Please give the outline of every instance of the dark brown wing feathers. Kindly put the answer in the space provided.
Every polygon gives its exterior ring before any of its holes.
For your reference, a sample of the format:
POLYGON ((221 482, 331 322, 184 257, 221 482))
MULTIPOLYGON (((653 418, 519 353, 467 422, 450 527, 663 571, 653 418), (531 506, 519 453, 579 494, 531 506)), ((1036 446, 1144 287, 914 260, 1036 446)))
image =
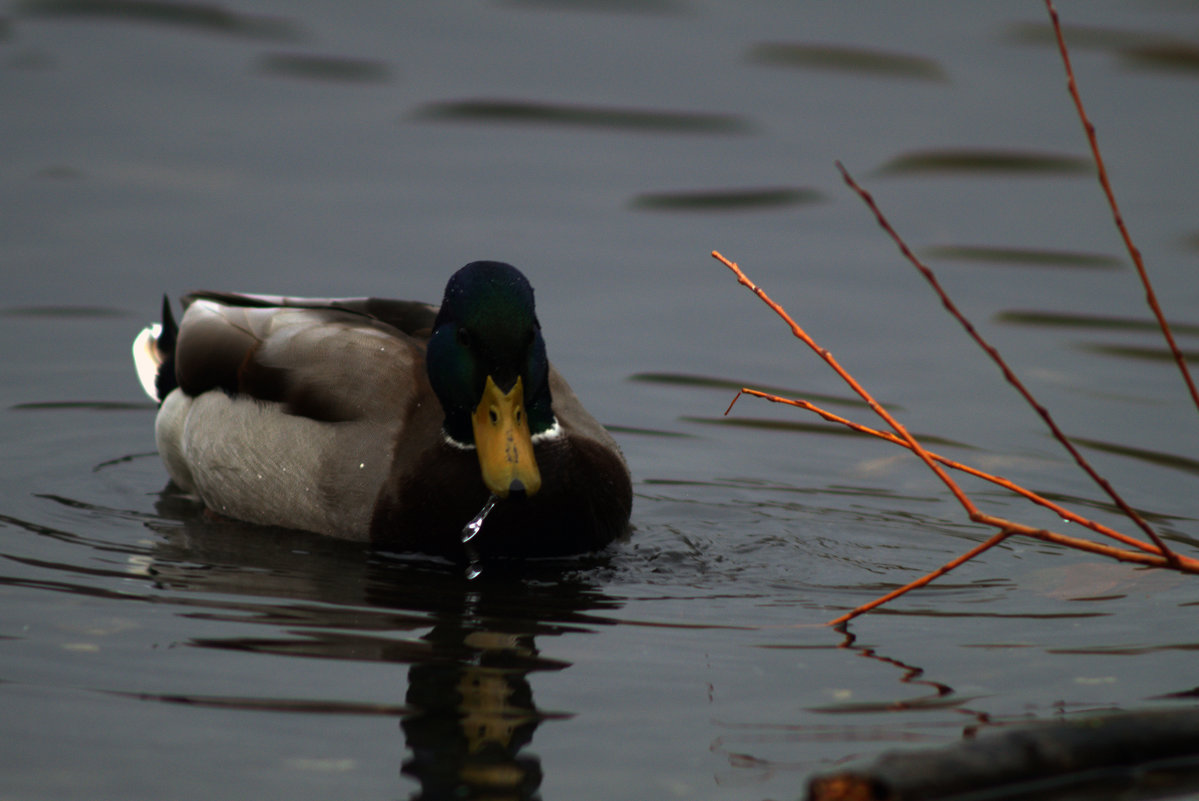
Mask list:
POLYGON ((419 349, 429 334, 437 308, 418 302, 366 298, 332 299, 291 298, 197 291, 182 299, 186 310, 177 340, 175 368, 179 387, 193 397, 213 389, 283 405, 287 412, 325 422, 339 422, 361 418, 365 413, 361 395, 351 390, 354 383, 367 383, 367 377, 350 369, 343 359, 331 357, 325 361, 326 376, 313 365, 290 359, 284 347, 270 345, 270 337, 308 338, 310 345, 319 348, 336 347, 336 339, 322 341, 319 331, 346 328, 373 330, 397 346, 419 349), (299 323, 289 330, 280 321, 286 314, 279 309, 293 310, 299 323))

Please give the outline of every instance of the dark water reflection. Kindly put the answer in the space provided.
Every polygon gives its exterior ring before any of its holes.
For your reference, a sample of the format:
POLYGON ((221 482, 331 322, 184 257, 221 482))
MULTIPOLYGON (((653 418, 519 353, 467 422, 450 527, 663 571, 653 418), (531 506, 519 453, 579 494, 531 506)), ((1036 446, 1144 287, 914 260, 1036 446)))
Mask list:
POLYGON ((753 62, 772 66, 838 70, 850 73, 891 78, 945 81, 948 77, 943 67, 934 60, 925 57, 842 45, 774 42, 754 45, 749 52, 749 59, 753 62))
POLYGON ((385 64, 375 60, 294 53, 276 53, 262 56, 257 63, 257 68, 265 73, 301 80, 309 80, 372 84, 389 82, 391 76, 389 67, 385 64))
MULTIPOLYGON (((1147 318, 1129 318, 1109 317, 1079 313, 1024 310, 1001 311, 995 318, 998 322, 1019 325, 1054 327, 1091 328, 1107 331, 1133 331, 1157 335, 1161 332, 1156 321, 1147 318)), ((1199 336, 1199 325, 1179 322, 1173 322, 1170 329, 1176 334, 1192 336, 1199 336)))
POLYGON ((1124 261, 1111 255, 1039 249, 972 245, 940 245, 924 249, 922 256, 938 259, 990 264, 1036 267, 1058 267, 1088 269, 1116 269, 1124 266, 1124 261))
MULTIPOLYGON (((1170 71, 1193 72, 1199 69, 1199 45, 1184 38, 1143 31, 1134 31, 1094 26, 1066 26, 1064 30, 1070 48, 1080 50, 1089 49, 1114 52, 1120 56, 1124 64, 1137 68, 1170 71)), ((1010 35, 1014 41, 1056 47, 1056 38, 1050 26, 1029 23, 1012 27, 1010 35)))
POLYGON ((1083 173, 1094 170, 1091 161, 1085 157, 1051 153, 1027 152, 1008 150, 957 149, 925 150, 901 154, 894 157, 879 168, 879 173, 886 175, 915 174, 936 174, 967 175, 974 173, 1053 175, 1083 173))
MULTIPOLYGON (((244 525, 196 516, 193 505, 165 497, 158 513, 179 516, 182 526, 153 526, 168 538, 147 569, 161 585, 193 592, 304 599, 303 605, 231 607, 214 613, 190 612, 211 619, 251 619, 287 635, 193 640, 193 646, 289 657, 312 657, 409 666, 403 707, 304 701, 297 709, 308 714, 377 714, 399 717, 402 737, 397 753, 408 753, 401 770, 421 785, 412 798, 444 799, 470 797, 522 799, 536 797, 543 772, 533 747, 535 731, 543 721, 570 717, 568 713, 538 709, 533 690, 536 673, 567 670, 571 664, 539 655, 538 639, 588 631, 605 621, 595 613, 620 607, 593 583, 577 575, 578 563, 547 563, 536 568, 490 565, 478 579, 467 580, 458 566, 400 559, 281 530, 269 540, 247 537, 244 525), (186 566, 197 559, 205 566, 200 572, 186 566)), ((297 710, 296 700, 269 701, 249 701, 255 708, 297 710)))
POLYGON ((747 133, 750 127, 747 121, 730 115, 699 112, 589 106, 538 101, 495 99, 474 99, 440 102, 426 106, 416 112, 415 118, 432 121, 475 123, 501 123, 591 128, 642 133, 725 134, 747 133))
POLYGON ((643 193, 634 198, 631 204, 633 208, 666 211, 744 211, 797 205, 822 201, 824 195, 809 188, 771 188, 701 190, 643 193))
POLYGON ((28 582, 0 580, 0 585, 21 586, 115 601, 137 598, 174 607, 187 620, 232 624, 238 635, 188 638, 188 647, 285 659, 308 658, 406 668, 406 690, 396 687, 404 703, 362 702, 334 696, 314 698, 174 692, 108 691, 134 700, 201 709, 321 716, 383 717, 399 720, 394 753, 407 754, 401 770, 420 784, 413 798, 535 798, 543 775, 533 736, 543 721, 568 719, 572 713, 538 708, 533 691, 538 673, 567 671, 571 663, 540 655, 538 641, 612 624, 604 614, 622 606, 586 577, 579 562, 513 567, 492 564, 479 579, 467 580, 458 566, 373 553, 366 549, 285 530, 256 529, 201 513, 194 504, 166 493, 153 519, 57 497, 47 500, 91 514, 139 517, 160 536, 147 548, 133 550, 10 518, 0 521, 69 544, 127 557, 124 569, 98 569, 31 559, 17 559, 28 567, 74 577, 65 580, 28 582), (101 591, 84 585, 91 578, 126 580, 133 574, 148 582, 141 593, 101 591), (246 626, 263 630, 246 636, 246 626))
POLYGON ((298 37, 298 29, 290 23, 280 19, 239 13, 213 4, 178 2, 158 2, 154 0, 23 0, 14 5, 17 15, 33 17, 91 18, 124 22, 163 24, 208 33, 230 34, 268 40, 290 40, 298 37))
POLYGON ((526 750, 542 720, 560 716, 537 709, 529 676, 536 671, 567 669, 569 665, 538 658, 533 634, 480 625, 470 620, 476 612, 469 610, 467 618, 455 617, 439 622, 425 638, 433 648, 429 659, 410 667, 407 701, 413 711, 403 719, 402 726, 410 756, 402 769, 419 780, 424 798, 460 797, 465 792, 515 798, 530 798, 541 784, 541 761, 526 750))

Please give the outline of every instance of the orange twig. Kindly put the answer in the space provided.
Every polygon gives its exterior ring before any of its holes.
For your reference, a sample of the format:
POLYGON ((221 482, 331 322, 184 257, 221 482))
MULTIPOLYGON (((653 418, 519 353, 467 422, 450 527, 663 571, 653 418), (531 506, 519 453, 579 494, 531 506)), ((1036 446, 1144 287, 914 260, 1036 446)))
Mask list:
POLYGON ((1157 567, 1176 567, 1183 572, 1199 574, 1199 562, 1188 559, 1181 565, 1174 565, 1163 556, 1129 551, 1086 540, 1070 537, 1045 530, 1025 530, 1021 526, 1019 530, 1005 528, 986 541, 926 575, 828 622, 829 627, 839 625, 888 602, 907 592, 922 587, 987 550, 999 544, 1014 534, 1020 534, 1053 543, 1106 556, 1122 561, 1157 567))
POLYGON ((773 310, 790 328, 793 334, 813 350, 892 428, 895 433, 926 465, 946 486, 964 508, 972 521, 1001 529, 1003 537, 994 537, 971 551, 967 557, 952 561, 923 579, 918 580, 878 601, 853 610, 837 621, 844 621, 861 614, 903 593, 924 585, 1000 542, 1008 535, 1015 533, 1032 534, 1042 531, 982 512, 962 489, 903 425, 873 398, 836 360, 828 350, 818 345, 790 316, 781 306, 768 296, 766 292, 750 280, 738 266, 714 250, 711 255, 720 261, 736 275, 739 282, 748 288, 773 310))
MULTIPOLYGON (((1000 369, 1006 379, 1034 409, 1083 470, 1106 492, 1119 509, 1149 536, 1152 546, 1082 517, 1014 483, 929 452, 840 365, 827 349, 822 348, 763 290, 751 281, 738 266, 714 250, 711 254, 733 272, 740 283, 750 289, 789 326, 793 334, 814 351, 893 429, 894 433, 876 430, 834 415, 806 401, 788 399, 744 387, 730 402, 726 415, 743 393, 808 409, 828 420, 909 448, 942 480, 973 520, 1000 530, 982 543, 921 578, 830 621, 829 625, 840 625, 907 592, 923 586, 1017 534, 1139 564, 1170 568, 1189 573, 1199 573, 1199 560, 1176 555, 1134 509, 1126 503, 1106 479, 1099 475, 1067 438, 1047 411, 1017 378, 995 348, 984 339, 951 300, 932 271, 915 256, 878 208, 870 194, 859 186, 840 162, 836 164, 846 183, 859 195, 908 261, 914 265, 938 295, 945 307, 1000 369), (998 484, 1085 527, 1142 550, 1137 552, 1024 525, 982 512, 941 466, 957 469, 998 484)), ((1198 408, 1199 396, 1183 356, 1162 313, 1140 255, 1125 226, 1106 173, 1093 128, 1081 103, 1058 17, 1051 0, 1046 0, 1065 67, 1070 91, 1087 134, 1101 182, 1119 230, 1145 287, 1147 298, 1198 408)))
POLYGON ((908 584, 865 604, 859 606, 847 613, 828 622, 827 625, 834 626, 844 623, 860 615, 886 603, 910 591, 924 586, 948 572, 1007 539, 1013 532, 1001 531, 988 540, 947 563, 936 570, 908 584))
POLYGON ((1045 530, 1040 530, 1035 532, 1029 531, 1016 532, 1045 541, 1113 558, 1122 561, 1160 568, 1170 568, 1185 573, 1199 574, 1199 567, 1194 559, 1185 559, 1180 557, 1172 558, 1158 554, 1129 551, 1112 546, 1045 530))
MULTIPOLYGON (((828 625, 836 625, 854 618, 905 593, 923 586, 1016 534, 1108 556, 1119 560, 1159 567, 1170 567, 1187 573, 1199 573, 1199 562, 1191 559, 1183 560, 1167 548, 1148 553, 1134 552, 1029 526, 982 512, 940 465, 946 461, 928 451, 840 365, 828 350, 818 345, 790 315, 761 288, 749 279, 739 266, 714 250, 711 255, 732 271, 742 285, 747 287, 774 311, 789 327, 793 334, 820 356, 894 430, 895 435, 877 432, 886 439, 892 438, 912 450, 942 481, 960 502, 972 521, 999 529, 998 533, 974 548, 921 578, 830 621, 828 625)), ((888 225, 867 194, 868 203, 879 218, 881 223, 897 241, 902 251, 910 254, 910 250, 888 225)), ((957 317, 960 313, 941 289, 943 302, 957 317)), ((1000 365, 1006 375, 1011 373, 1000 358, 1000 365)), ((959 316, 969 330, 974 330, 967 319, 959 316)), ((983 341, 984 349, 991 353, 994 349, 983 341)), ((1130 544, 1145 548, 1145 544, 1130 540, 1130 544)), ((767 394, 743 389, 748 394, 767 394)), ((1021 494, 1036 495, 1024 489, 1021 494)), ((793 405, 807 405, 804 401, 793 405)))
POLYGON ((1145 533, 1167 559, 1178 559, 1151 526, 1123 498, 1108 481, 1097 472, 1061 430, 1046 407, 1040 404, 1009 367, 996 348, 988 342, 958 308, 941 285, 932 270, 919 260, 887 220, 869 192, 859 186, 842 164, 837 162, 837 167, 847 185, 858 195, 874 214, 878 223, 893 240, 903 255, 922 275, 937 294, 946 310, 962 325, 969 335, 997 365, 1005 378, 1019 393, 1043 420, 1053 435, 1071 455, 1075 461, 1109 497, 1117 507, 1145 533))
POLYGON ((1098 178, 1114 217, 1114 221, 1133 262, 1146 293, 1146 300, 1156 318, 1194 403, 1199 409, 1199 390, 1193 380, 1184 355, 1176 343, 1171 329, 1161 309, 1139 250, 1133 242, 1118 206, 1098 144, 1095 127, 1086 114, 1078 88, 1058 15, 1051 0, 1046 0, 1047 6, 1066 73, 1069 92, 1084 128, 1091 151, 1098 170, 1098 178))
MULTIPOLYGON (((1160 557, 1160 553, 1153 544, 1136 539, 1081 515, 1009 480, 956 461, 930 451, 929 455, 941 464, 995 484, 1051 511, 1066 520, 1133 547, 1160 557)), ((903 447, 908 447, 906 442, 892 433, 878 430, 844 418, 805 400, 786 398, 746 387, 741 389, 726 410, 726 415, 741 394, 745 394, 811 411, 826 420, 849 428, 860 433, 871 435, 903 447)), ((1199 560, 1178 555, 1180 566, 1188 572, 1199 572, 1199 560)))
POLYGON ((871 409, 887 423, 898 436, 906 442, 911 449, 946 485, 971 516, 980 512, 966 494, 932 458, 899 421, 877 402, 869 392, 862 387, 852 375, 841 366, 828 350, 818 345, 788 314, 785 310, 745 275, 738 265, 727 259, 717 251, 713 251, 712 256, 720 261, 736 275, 739 282, 748 288, 773 310, 790 328, 793 334, 819 355, 867 404, 871 409))

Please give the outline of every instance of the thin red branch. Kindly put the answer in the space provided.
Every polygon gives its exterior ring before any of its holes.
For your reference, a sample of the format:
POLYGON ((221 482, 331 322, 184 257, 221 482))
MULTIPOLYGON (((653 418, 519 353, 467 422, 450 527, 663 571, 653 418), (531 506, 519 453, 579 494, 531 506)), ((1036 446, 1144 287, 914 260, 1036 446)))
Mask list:
POLYGON ((1058 14, 1051 0, 1046 0, 1047 6, 1066 73, 1069 91, 1083 126, 1097 168, 1099 181, 1113 215, 1114 221, 1145 290, 1147 302, 1156 318, 1194 403, 1199 409, 1199 392, 1189 370, 1185 357, 1175 340, 1171 329, 1159 304, 1141 254, 1132 239, 1119 208, 1098 144, 1095 127, 1087 115, 1079 92, 1058 14))
POLYGON ((1048 410, 1039 403, 998 352, 977 330, 951 299, 931 269, 915 255, 891 225, 874 200, 871 194, 860 186, 841 163, 837 162, 837 167, 846 183, 863 201, 873 213, 878 223, 895 243, 902 254, 921 274, 937 294, 946 310, 960 323, 969 335, 996 364, 1005 378, 1018 392, 1042 419, 1055 437, 1071 455, 1075 461, 1108 496, 1119 509, 1149 537, 1167 559, 1177 558, 1157 533, 1134 508, 1130 506, 1108 481, 1096 471, 1062 431, 1048 410))
POLYGON ((1023 531, 1017 532, 1041 540, 1109 557, 1122 561, 1154 567, 1174 569, 1184 573, 1199 574, 1199 566, 1194 559, 1178 557, 1173 558, 1153 553, 1129 551, 1112 546, 1066 535, 1047 530, 1041 530, 1036 532, 1023 531))
MULTIPOLYGON (((1051 511, 1066 520, 1118 541, 1124 544, 1158 556, 1159 552, 1155 545, 1137 539, 1085 517, 1007 479, 956 461, 930 451, 929 455, 941 464, 995 484, 1051 511)), ((907 443, 892 433, 875 429, 839 416, 805 400, 786 398, 746 387, 741 389, 733 400, 734 404, 741 393, 811 411, 826 420, 907 448, 907 443)), ((1199 572, 1199 560, 1177 555, 1181 567, 1189 572, 1199 572)))
POLYGON ((1002 536, 994 536, 986 542, 928 575, 876 601, 853 610, 832 623, 852 618, 904 593, 928 583, 1002 541, 1011 534, 1035 535, 1043 531, 982 512, 945 470, 902 424, 874 399, 872 395, 850 374, 840 365, 828 350, 818 345, 790 316, 781 306, 768 296, 766 292, 750 280, 738 266, 714 250, 711 254, 732 271, 740 283, 750 289, 788 325, 794 335, 816 352, 893 430, 906 444, 947 487, 963 507, 972 521, 1000 529, 1002 536))
POLYGON ((1001 531, 984 542, 928 574, 908 584, 858 607, 845 614, 827 622, 828 627, 841 624, 882 605, 912 590, 920 588, 1007 539, 1013 532, 1001 531))
POLYGON ((1015 524, 1003 528, 989 539, 928 574, 910 583, 827 622, 827 626, 835 626, 846 622, 894 599, 912 590, 920 588, 1002 542, 1012 535, 1018 534, 1132 563, 1155 567, 1171 567, 1187 573, 1199 574, 1199 563, 1189 559, 1183 564, 1176 564, 1161 555, 1129 551, 1086 540, 1070 537, 1046 530, 1037 530, 1015 524))
MULTIPOLYGON (((1118 508, 1149 536, 1154 545, 1141 542, 1075 514, 1011 482, 929 452, 836 361, 828 350, 821 347, 763 290, 751 281, 738 266, 714 250, 711 254, 733 272, 740 283, 750 289, 789 326, 793 334, 815 352, 892 428, 894 434, 870 428, 839 417, 805 401, 788 399, 744 387, 730 402, 726 415, 742 393, 809 409, 826 419, 909 448, 938 476, 968 513, 972 521, 998 528, 997 534, 923 577, 830 621, 829 625, 839 625, 914 589, 921 587, 1017 534, 1135 563, 1158 567, 1170 567, 1186 573, 1199 573, 1199 560, 1177 556, 1138 513, 1127 504, 1106 479, 1097 473, 1058 427, 1049 412, 1032 395, 1007 365, 996 349, 987 342, 951 300, 932 271, 917 258, 887 220, 869 194, 857 184, 841 163, 836 164, 844 179, 874 213, 879 224, 937 293, 945 307, 1000 369, 1006 379, 1034 409, 1083 470, 1108 494, 1118 508), (1077 523, 1142 550, 1137 552, 1024 525, 982 512, 943 469, 942 464, 994 482, 1077 523)), ((1119 229, 1145 287, 1147 299, 1169 344, 1197 407, 1199 394, 1159 306, 1140 255, 1125 226, 1108 179, 1092 125, 1086 115, 1077 88, 1059 20, 1051 0, 1046 0, 1067 74, 1070 92, 1085 128, 1099 172, 1100 180, 1119 229)))
MULTIPOLYGON (((1199 573, 1199 561, 1188 559, 1184 560, 1167 549, 1150 553, 1134 552, 1029 526, 982 512, 938 463, 941 459, 927 450, 838 363, 828 350, 820 346, 762 289, 748 278, 738 265, 713 250, 712 255, 732 271, 742 285, 747 287, 774 311, 788 326, 793 334, 819 355, 881 417, 893 428, 895 439, 913 451, 946 485, 963 506, 972 521, 998 529, 998 533, 969 551, 919 579, 880 598, 856 608, 828 623, 836 626, 914 589, 921 587, 970 560, 1013 535, 1023 535, 1125 561, 1157 567, 1171 567, 1182 572, 1199 573)), ((867 193, 866 199, 884 227, 897 240, 901 250, 911 254, 906 245, 889 226, 867 193)), ((943 301, 952 312, 956 310, 949 298, 942 293, 943 301)), ((1011 372, 1000 361, 1005 373, 1011 372)), ((989 353, 994 349, 983 343, 989 353)), ((730 410, 741 393, 730 404, 730 410)), ((917 266, 928 270, 917 261, 917 266)), ((750 394, 755 391, 742 389, 750 394)))
POLYGON ((748 278, 737 264, 727 259, 717 251, 713 251, 712 256, 721 262, 736 275, 739 283, 748 288, 773 310, 789 327, 794 335, 820 356, 867 404, 871 409, 889 425, 892 429, 947 487, 972 518, 981 513, 972 501, 961 488, 929 454, 901 423, 876 401, 870 393, 846 370, 841 366, 828 350, 818 345, 790 316, 781 306, 768 296, 766 292, 748 278))

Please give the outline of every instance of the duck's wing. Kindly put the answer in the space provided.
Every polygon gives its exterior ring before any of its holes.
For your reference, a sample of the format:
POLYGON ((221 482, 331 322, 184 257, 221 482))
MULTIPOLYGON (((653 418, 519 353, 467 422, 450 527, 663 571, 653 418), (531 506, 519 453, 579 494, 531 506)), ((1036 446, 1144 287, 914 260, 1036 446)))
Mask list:
POLYGON ((413 336, 428 338, 438 310, 437 306, 417 301, 369 297, 355 298, 315 298, 249 294, 209 291, 195 291, 183 296, 182 300, 185 310, 195 300, 211 300, 226 306, 252 308, 294 308, 318 310, 337 310, 347 312, 383 322, 413 336))
POLYGON ((280 404, 285 412, 325 422, 384 419, 406 407, 427 385, 424 374, 424 338, 420 335, 436 310, 424 304, 370 299, 323 300, 194 292, 185 299, 186 311, 179 326, 174 359, 178 388, 192 397, 217 389, 229 395, 280 404))

